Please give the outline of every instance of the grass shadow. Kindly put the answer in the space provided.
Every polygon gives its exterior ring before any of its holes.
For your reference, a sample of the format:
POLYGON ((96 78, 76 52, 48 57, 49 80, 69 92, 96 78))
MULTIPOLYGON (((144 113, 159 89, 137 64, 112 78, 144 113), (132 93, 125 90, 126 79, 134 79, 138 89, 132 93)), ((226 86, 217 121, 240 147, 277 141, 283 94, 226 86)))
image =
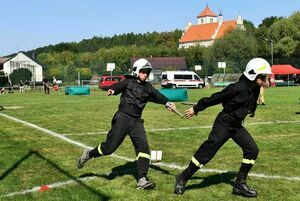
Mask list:
POLYGON ((109 197, 97 191, 84 183, 76 177, 70 174, 70 173, 63 169, 58 166, 57 164, 50 160, 45 157, 37 151, 31 150, 25 155, 9 168, 1 175, 0 176, 0 181, 4 179, 11 173, 18 168, 18 167, 21 163, 29 158, 34 155, 41 159, 45 161, 57 170, 68 177, 75 181, 80 185, 82 186, 101 200, 109 200, 109 197))
POLYGON ((192 177, 192 180, 197 180, 202 179, 202 182, 197 184, 188 185, 186 186, 186 190, 196 189, 208 187, 213 185, 217 185, 223 183, 233 186, 234 181, 232 180, 235 178, 236 174, 236 172, 229 171, 224 173, 211 175, 207 177, 192 177))
MULTIPOLYGON (((126 162, 125 164, 115 167, 113 167, 110 173, 106 174, 99 174, 89 173, 82 175, 81 176, 81 177, 86 176, 96 176, 104 178, 108 180, 112 180, 118 177, 121 177, 125 175, 130 175, 136 179, 137 181, 138 179, 137 169, 137 165, 136 161, 132 162, 126 162)), ((171 175, 168 171, 157 166, 151 164, 149 169, 155 169, 153 170, 159 171, 163 174, 167 174, 171 175)))

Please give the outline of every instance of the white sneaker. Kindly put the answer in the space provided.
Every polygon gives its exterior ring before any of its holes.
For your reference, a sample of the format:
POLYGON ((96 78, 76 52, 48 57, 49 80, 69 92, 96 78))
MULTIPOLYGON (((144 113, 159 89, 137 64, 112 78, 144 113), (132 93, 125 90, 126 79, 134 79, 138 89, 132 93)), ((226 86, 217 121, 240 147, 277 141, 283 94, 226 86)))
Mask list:
POLYGON ((155 187, 155 183, 154 183, 150 181, 145 177, 143 177, 139 179, 137 185, 137 189, 153 189, 155 187))
POLYGON ((89 149, 85 149, 82 154, 78 159, 77 161, 77 165, 78 169, 81 169, 88 160, 90 159, 89 154, 90 150, 89 149))

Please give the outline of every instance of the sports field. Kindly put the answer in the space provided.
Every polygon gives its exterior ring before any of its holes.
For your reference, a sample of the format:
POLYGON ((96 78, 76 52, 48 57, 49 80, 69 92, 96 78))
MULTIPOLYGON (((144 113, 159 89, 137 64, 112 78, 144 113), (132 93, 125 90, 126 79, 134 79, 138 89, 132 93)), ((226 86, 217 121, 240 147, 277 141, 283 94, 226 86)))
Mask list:
MULTIPOLYGON (((75 162, 86 147, 94 147, 104 140, 107 132, 110 128, 110 121, 118 106, 120 96, 106 97, 104 91, 95 90, 88 96, 67 96, 61 91, 46 95, 41 91, 0 95, 0 105, 7 108, 0 111, 0 200, 132 200, 247 200, 231 194, 233 181, 242 159, 242 151, 231 139, 224 145, 210 163, 194 175, 187 185, 187 190, 184 195, 180 196, 173 194, 175 177, 189 162, 192 156, 199 146, 207 137, 215 117, 221 109, 220 105, 209 108, 192 119, 183 119, 167 110, 161 105, 149 103, 143 113, 147 135, 151 150, 162 150, 163 156, 161 163, 152 163, 148 176, 157 184, 156 189, 148 191, 136 189, 136 181, 135 154, 130 139, 126 138, 114 155, 95 159, 88 162, 83 169, 78 170, 75 162)), ((259 196, 254 200, 300 200, 300 114, 294 114, 300 111, 300 87, 278 87, 265 90, 266 106, 258 106, 255 118, 246 118, 245 126, 255 139, 260 149, 259 157, 249 176, 248 184, 259 192, 259 196)), ((196 102, 200 97, 207 96, 222 89, 199 89, 189 90, 189 102, 196 102)), ((181 112, 189 107, 177 103, 177 107, 181 112)))

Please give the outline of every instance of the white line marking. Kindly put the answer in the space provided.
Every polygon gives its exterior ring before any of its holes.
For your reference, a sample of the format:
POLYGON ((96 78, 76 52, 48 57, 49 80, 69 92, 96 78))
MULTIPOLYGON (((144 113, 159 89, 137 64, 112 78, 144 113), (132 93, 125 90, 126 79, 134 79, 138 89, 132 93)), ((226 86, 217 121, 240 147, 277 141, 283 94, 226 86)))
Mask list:
POLYGON ((4 106, 2 107, 5 109, 14 109, 25 108, 22 106, 6 106, 8 107, 4 106))
MULTIPOLYGON (((0 196, 1 197, 11 197, 17 195, 24 195, 29 193, 41 191, 43 186, 45 186, 48 188, 44 191, 51 189, 56 188, 67 185, 72 184, 74 184, 79 183, 75 180, 68 180, 66 181, 61 182, 57 182, 50 184, 41 186, 37 186, 30 189, 14 192, 10 193, 0 196)), ((98 177, 93 176, 92 177, 78 178, 79 179, 77 180, 84 181, 97 178, 98 177)))
MULTIPOLYGON (((274 175, 268 175, 260 173, 249 173, 249 176, 257 177, 261 178, 272 179, 283 179, 295 181, 300 181, 300 177, 295 176, 291 177, 282 176, 274 175)), ((187 166, 182 166, 172 163, 171 164, 167 163, 159 162, 160 163, 155 163, 156 166, 168 167, 168 168, 184 170, 187 166)), ((201 169, 198 171, 202 172, 206 173, 207 172, 218 173, 235 172, 233 171, 224 170, 212 169, 201 169)))
MULTIPOLYGON (((11 197, 17 195, 24 195, 33 192, 41 191, 46 191, 52 189, 61 187, 66 185, 73 184, 78 184, 78 180, 81 181, 85 181, 95 179, 100 177, 97 176, 88 176, 90 177, 79 178, 76 180, 72 179, 70 180, 57 182, 50 184, 39 186, 34 187, 30 189, 23 190, 10 193, 3 195, 0 196, 1 197, 11 197)), ((120 175, 113 172, 109 172, 104 175, 108 175, 106 176, 113 174, 120 175)), ((133 169, 128 169, 124 171, 121 172, 125 173, 133 169)))
MULTIPOLYGON (((0 117, 1 116, 23 124, 27 126, 31 127, 44 132, 48 134, 61 139, 65 141, 83 148, 86 148, 93 149, 93 147, 88 146, 79 142, 72 140, 62 135, 44 128, 38 126, 31 123, 27 122, 24 121, 8 115, 0 113, 0 117)), ((261 178, 274 179, 284 179, 296 181, 300 181, 300 177, 298 176, 294 176, 290 177, 274 175, 268 175, 257 173, 253 173, 248 175, 261 178)), ((183 169, 186 167, 175 164, 163 163, 154 163, 156 164, 154 165, 167 167, 173 169, 183 169)), ((211 169, 202 169, 199 171, 204 172, 213 172, 220 173, 229 172, 225 170, 211 169)), ((133 159, 113 154, 109 155, 111 156, 122 160, 129 161, 135 161, 135 159, 133 159)), ((289 122, 287 121, 277 121, 280 122, 289 122)), ((292 122, 296 122, 298 121, 294 121, 292 122)))
MULTIPOLYGON (((164 131, 181 130, 199 129, 209 129, 213 127, 211 126, 198 126, 196 127, 186 127, 170 128, 152 129, 146 130, 146 132, 157 132, 164 131)), ((247 123, 245 124, 246 126, 259 125, 278 124, 283 124, 296 123, 296 124, 300 123, 300 121, 273 121, 269 122, 261 122, 247 123)), ((75 133, 63 134, 61 135, 68 136, 72 136, 91 135, 106 134, 109 132, 107 131, 102 131, 98 132, 94 132, 80 133, 75 133)))

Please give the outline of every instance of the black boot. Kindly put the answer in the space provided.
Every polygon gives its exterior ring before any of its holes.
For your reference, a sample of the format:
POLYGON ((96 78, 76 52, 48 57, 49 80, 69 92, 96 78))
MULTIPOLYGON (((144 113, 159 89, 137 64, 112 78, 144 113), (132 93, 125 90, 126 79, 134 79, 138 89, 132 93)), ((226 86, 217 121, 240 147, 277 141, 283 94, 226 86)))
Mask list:
POLYGON ((253 190, 249 188, 246 182, 247 174, 248 173, 238 172, 238 173, 235 183, 234 181, 233 192, 234 194, 241 195, 247 197, 256 197, 258 193, 257 192, 256 190, 253 190))
POLYGON ((188 180, 185 180, 183 179, 181 174, 180 174, 176 176, 176 180, 174 192, 175 194, 182 195, 184 192, 187 181, 188 180))

